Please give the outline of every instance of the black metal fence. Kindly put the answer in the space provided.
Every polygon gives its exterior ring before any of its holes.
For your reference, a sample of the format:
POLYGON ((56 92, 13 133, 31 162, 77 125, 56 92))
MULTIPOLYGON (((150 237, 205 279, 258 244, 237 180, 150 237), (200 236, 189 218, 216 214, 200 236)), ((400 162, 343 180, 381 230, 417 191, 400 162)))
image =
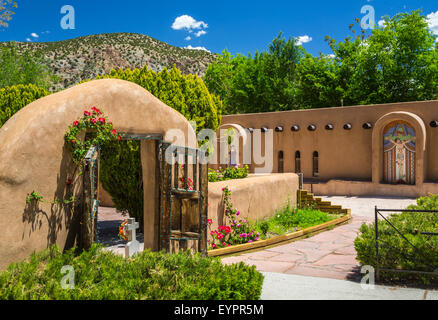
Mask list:
MULTIPOLYGON (((428 225, 420 224, 414 228, 412 227, 402 230, 391 222, 389 217, 383 214, 403 213, 420 214, 418 213, 433 214, 438 214, 438 210, 417 210, 395 209, 379 209, 375 206, 375 238, 376 260, 376 265, 375 269, 376 281, 380 280, 382 271, 387 272, 410 274, 414 274, 426 276, 436 276, 438 279, 438 263, 431 262, 430 255, 438 256, 438 246, 432 246, 429 240, 438 235, 438 225, 435 233, 430 230, 420 230, 423 229, 432 229, 434 225, 428 225), (384 247, 389 250, 393 250, 402 256, 413 264, 412 268, 407 269, 399 268, 396 264, 389 268, 387 260, 382 267, 380 250, 384 247), (389 237, 397 236, 401 237, 402 241, 408 243, 413 250, 410 252, 400 252, 400 248, 392 246, 389 237), (420 236, 424 236, 421 249, 414 244, 411 235, 420 236), (387 230, 380 230, 384 226, 381 224, 379 229, 379 221, 382 221, 390 226, 389 230, 395 230, 392 233, 387 230), (427 257, 425 254, 425 246, 428 250, 427 257), (385 235, 382 235, 382 231, 384 231, 385 235)), ((438 259, 432 259, 432 261, 438 261, 438 259)))

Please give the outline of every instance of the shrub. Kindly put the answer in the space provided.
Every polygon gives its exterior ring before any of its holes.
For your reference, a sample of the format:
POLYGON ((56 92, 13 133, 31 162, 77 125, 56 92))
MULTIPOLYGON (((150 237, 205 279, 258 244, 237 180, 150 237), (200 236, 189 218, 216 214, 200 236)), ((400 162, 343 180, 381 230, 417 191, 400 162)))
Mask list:
POLYGON ((217 258, 202 257, 198 254, 193 255, 187 251, 174 254, 145 251, 129 259, 125 259, 121 256, 107 251, 103 251, 99 245, 94 245, 90 250, 75 255, 75 248, 63 253, 56 247, 52 247, 42 252, 32 255, 29 261, 11 264, 6 271, 0 272, 0 299, 71 300, 116 300, 120 299, 129 300, 145 299, 150 300, 168 300, 172 299, 185 300, 209 300, 213 299, 224 300, 247 300, 259 299, 263 280, 263 276, 253 267, 242 264, 225 265, 217 258), (67 265, 73 266, 75 273, 75 287, 71 289, 62 289, 61 281, 64 276, 60 271, 62 267, 67 265))
POLYGON ((36 100, 49 94, 47 90, 43 89, 31 84, 26 85, 8 86, 0 89, 0 127, 11 117, 17 112, 24 107, 30 103, 36 100))
MULTIPOLYGON (((417 249, 411 246, 406 240, 402 238, 398 232, 385 221, 381 220, 378 221, 379 238, 379 267, 387 269, 397 269, 433 272, 438 264, 438 240, 437 236, 420 234, 426 232, 434 233, 438 228, 438 213, 419 212, 421 213, 403 212, 398 214, 393 214, 387 217, 388 221, 404 235, 417 249)), ((358 261, 363 265, 368 265, 377 266, 375 239, 375 223, 370 224, 363 224, 360 229, 360 234, 354 241, 358 261)), ((409 206, 408 209, 421 210, 437 210, 437 195, 432 195, 428 197, 419 198, 416 205, 409 206)), ((391 279, 421 279, 425 282, 433 278, 422 277, 418 275, 396 273, 384 273, 391 279)))

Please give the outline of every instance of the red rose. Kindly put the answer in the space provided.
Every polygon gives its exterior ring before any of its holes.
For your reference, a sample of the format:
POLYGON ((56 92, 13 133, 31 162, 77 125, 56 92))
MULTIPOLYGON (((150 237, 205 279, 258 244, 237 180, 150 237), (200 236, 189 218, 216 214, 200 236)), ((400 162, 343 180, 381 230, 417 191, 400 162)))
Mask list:
POLYGON ((78 121, 74 121, 73 124, 74 126, 78 126, 79 124, 79 122, 78 121))
POLYGON ((105 120, 106 122, 105 118, 100 118, 97 120, 103 124, 105 124, 105 120))
POLYGON ((208 219, 208 224, 212 224, 213 222, 213 220, 212 219, 208 219))
POLYGON ((84 115, 86 116, 90 116, 92 114, 88 111, 84 111, 84 115))
POLYGON ((96 123, 96 119, 95 118, 91 118, 90 121, 93 125, 94 124, 96 123))
POLYGON ((120 141, 121 141, 121 136, 118 136, 117 140, 120 141))
POLYGON ((223 238, 223 234, 219 233, 218 233, 216 237, 218 238, 216 239, 220 239, 219 240, 223 238))
POLYGON ((114 135, 118 134, 116 133, 118 132, 114 129, 110 132, 114 135))

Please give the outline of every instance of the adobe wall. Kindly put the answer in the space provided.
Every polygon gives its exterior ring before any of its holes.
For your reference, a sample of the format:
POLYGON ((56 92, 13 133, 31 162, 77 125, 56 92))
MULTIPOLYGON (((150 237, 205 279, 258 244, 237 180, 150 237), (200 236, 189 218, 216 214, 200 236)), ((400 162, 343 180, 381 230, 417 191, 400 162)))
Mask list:
MULTIPOLYGON (((71 156, 64 143, 64 134, 71 123, 82 116, 85 109, 89 110, 93 106, 100 108, 114 124, 115 129, 121 132, 144 134, 160 134, 166 142, 174 142, 173 129, 180 129, 188 140, 176 144, 197 147, 196 136, 188 121, 181 114, 163 103, 141 87, 133 83, 121 80, 105 79, 85 83, 35 101, 19 111, 0 128, 0 229, 0 269, 6 267, 10 262, 24 259, 35 250, 40 250, 57 243, 61 248, 67 248, 75 245, 77 241, 80 211, 80 200, 71 205, 62 205, 46 203, 35 205, 26 204, 27 193, 35 191, 42 195, 47 201, 63 200, 70 191, 78 198, 82 196, 82 180, 79 172, 73 164, 71 156), (69 179, 73 180, 72 186, 66 186, 69 179)), ((145 195, 145 203, 156 202, 156 194, 145 195)), ((150 155, 142 156, 143 166, 151 163, 150 155)), ((155 175, 145 177, 153 185, 155 181, 155 175)), ((147 143, 142 143, 142 153, 149 147, 147 143)), ((155 225, 153 218, 145 216, 145 221, 151 221, 155 225)), ((145 224, 145 231, 150 231, 150 225, 145 224)))
POLYGON ((232 124, 238 124, 245 128, 259 129, 264 126, 273 129, 278 126, 284 126, 284 132, 274 132, 274 172, 278 171, 276 158, 279 151, 284 151, 284 166, 285 172, 295 172, 294 157, 297 150, 301 151, 301 167, 305 178, 312 178, 312 153, 317 150, 319 154, 319 180, 340 179, 355 179, 372 180, 372 137, 373 129, 363 129, 362 125, 367 121, 374 125, 383 115, 393 112, 402 111, 413 113, 422 119, 426 128, 426 157, 425 161, 426 171, 425 181, 438 181, 438 147, 438 128, 430 128, 429 123, 433 120, 438 120, 438 101, 427 101, 425 102, 411 102, 376 105, 313 109, 291 111, 223 116, 221 125, 232 124), (292 125, 299 125, 301 129, 297 132, 291 131, 292 125), (352 130, 344 130, 343 126, 348 123, 352 124, 352 130), (308 131, 307 127, 312 124, 317 127, 316 131, 308 131), (334 130, 325 130, 326 124, 334 124, 334 130))
POLYGON ((209 202, 208 215, 209 219, 213 219, 212 229, 217 228, 218 224, 223 226, 225 219, 224 215, 223 194, 222 188, 228 186, 231 191, 231 201, 234 208, 238 209, 241 213, 240 217, 244 217, 248 220, 256 221, 268 217, 273 216, 277 210, 284 208, 288 203, 292 207, 296 207, 297 203, 297 191, 299 188, 299 182, 298 175, 291 173, 277 174, 249 175, 248 178, 209 183, 209 202))
POLYGON ((295 172, 295 151, 301 151, 301 170, 305 179, 320 182, 320 186, 313 185, 316 194, 351 194, 350 185, 354 185, 355 195, 364 194, 417 195, 427 195, 427 192, 436 190, 433 184, 438 182, 438 128, 430 126, 431 121, 438 120, 438 101, 425 101, 363 106, 357 106, 302 110, 279 112, 233 115, 223 116, 221 126, 237 125, 247 128, 259 129, 265 127, 272 130, 280 126, 284 128, 283 132, 273 132, 273 172, 278 172, 278 151, 284 151, 284 172, 295 172), (383 180, 383 127, 394 120, 404 120, 410 123, 416 131, 417 136, 416 157, 416 186, 384 185, 383 180), (313 152, 318 151, 318 160, 319 172, 318 177, 313 177, 313 152), (316 131, 308 131, 308 125, 316 125, 316 131), (372 129, 363 128, 363 123, 371 123, 372 129), (297 124, 301 129, 295 132, 290 129, 297 124), (345 124, 351 124, 352 128, 348 131, 343 128, 345 124), (334 130, 326 130, 327 123, 334 126, 334 130), (427 183, 433 186, 422 186, 427 183), (330 180, 338 180, 331 184, 330 180))

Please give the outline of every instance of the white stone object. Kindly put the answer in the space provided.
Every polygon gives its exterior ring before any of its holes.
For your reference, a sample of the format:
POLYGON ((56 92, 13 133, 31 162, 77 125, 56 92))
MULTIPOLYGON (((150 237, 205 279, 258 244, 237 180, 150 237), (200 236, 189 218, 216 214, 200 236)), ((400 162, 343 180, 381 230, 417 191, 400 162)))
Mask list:
POLYGON ((139 223, 135 221, 135 218, 128 218, 127 228, 128 230, 128 242, 125 247, 125 258, 126 258, 130 257, 139 252, 140 243, 137 241, 136 236, 136 231, 139 227, 139 223))

